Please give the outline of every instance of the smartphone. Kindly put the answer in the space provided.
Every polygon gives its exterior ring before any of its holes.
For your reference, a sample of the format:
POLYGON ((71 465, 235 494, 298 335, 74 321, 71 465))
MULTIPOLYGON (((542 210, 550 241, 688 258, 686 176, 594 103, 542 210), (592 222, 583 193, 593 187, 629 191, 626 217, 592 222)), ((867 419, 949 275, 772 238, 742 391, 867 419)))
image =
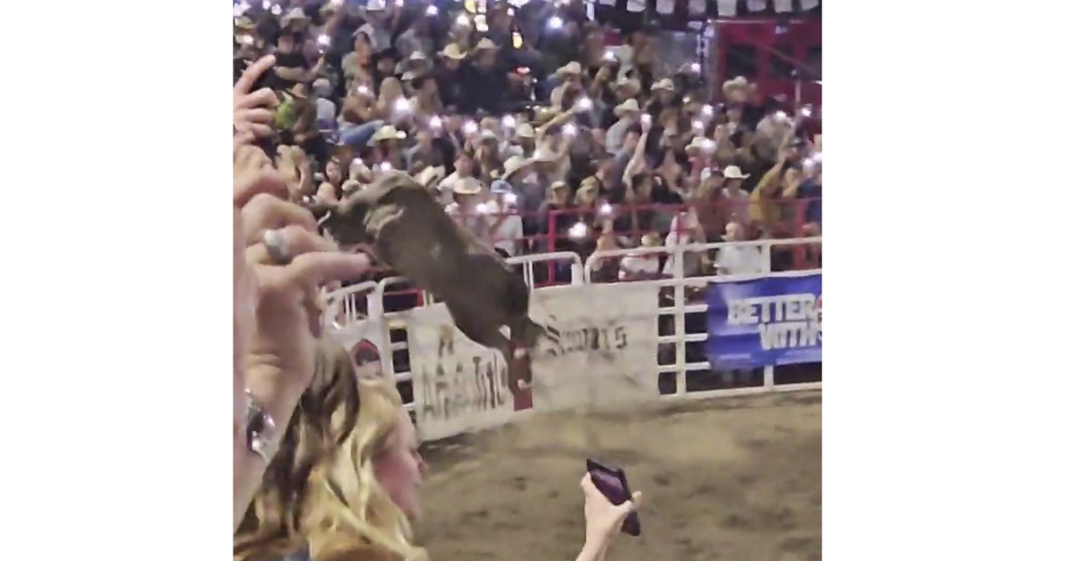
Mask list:
MULTIPOLYGON (((591 459, 586 459, 587 470, 595 487, 611 502, 616 505, 622 504, 633 498, 623 470, 603 464, 591 459)), ((632 536, 639 536, 641 532, 640 522, 636 512, 631 512, 624 520, 621 531, 625 534, 632 536)))

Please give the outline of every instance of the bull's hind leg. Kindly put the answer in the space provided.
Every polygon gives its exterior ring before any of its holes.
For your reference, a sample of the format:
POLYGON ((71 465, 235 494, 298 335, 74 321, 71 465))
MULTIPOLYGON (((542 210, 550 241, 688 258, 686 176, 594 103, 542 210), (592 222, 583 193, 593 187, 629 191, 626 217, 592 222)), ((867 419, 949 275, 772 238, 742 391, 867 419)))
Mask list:
POLYGON ((453 319, 457 328, 473 341, 485 347, 495 349, 501 352, 508 367, 507 385, 512 394, 515 395, 530 383, 530 375, 529 358, 517 358, 509 341, 500 331, 499 326, 479 324, 461 315, 453 313, 453 319))

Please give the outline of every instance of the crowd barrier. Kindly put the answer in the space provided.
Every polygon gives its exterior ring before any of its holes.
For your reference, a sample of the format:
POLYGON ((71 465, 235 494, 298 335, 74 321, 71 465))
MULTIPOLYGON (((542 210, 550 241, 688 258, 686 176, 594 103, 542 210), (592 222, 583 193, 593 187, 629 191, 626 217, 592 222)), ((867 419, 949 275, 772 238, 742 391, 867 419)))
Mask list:
POLYGON ((513 398, 506 385, 507 369, 500 354, 472 342, 456 330, 446 309, 426 295, 411 309, 391 309, 387 295, 405 280, 396 277, 347 287, 327 295, 328 330, 352 351, 358 375, 382 375, 396 382, 424 440, 436 440, 464 432, 495 427, 527 414, 592 405, 616 406, 658 400, 701 399, 722 396, 821 388, 822 381, 778 380, 777 370, 805 364, 820 369, 822 341, 821 318, 822 270, 772 272, 770 254, 774 246, 798 246, 820 242, 820 238, 794 238, 594 252, 585 263, 576 253, 562 252, 511 258, 532 288, 534 264, 549 261, 569 263, 574 272, 569 285, 531 289, 530 316, 547 327, 549 337, 534 353, 532 386, 513 398), (764 258, 761 272, 748 275, 682 277, 683 254, 731 247, 755 246, 764 258), (673 275, 660 279, 603 284, 590 282, 598 260, 641 254, 666 254, 674 258, 673 275))

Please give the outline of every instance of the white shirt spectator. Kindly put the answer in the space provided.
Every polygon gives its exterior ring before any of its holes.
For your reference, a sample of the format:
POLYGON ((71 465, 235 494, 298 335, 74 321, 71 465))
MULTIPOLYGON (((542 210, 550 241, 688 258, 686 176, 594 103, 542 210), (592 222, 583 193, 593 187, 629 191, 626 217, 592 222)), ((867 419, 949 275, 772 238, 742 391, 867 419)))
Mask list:
POLYGON ((719 249, 715 262, 715 265, 720 275, 739 275, 760 274, 763 269, 763 262, 761 250, 755 246, 742 246, 730 245, 719 249))
MULTIPOLYGON (((510 256, 517 256, 517 246, 523 238, 523 226, 521 217, 517 214, 510 214, 502 218, 504 219, 493 235, 491 241, 494 247, 502 250, 510 256)), ((490 201, 487 205, 488 220, 491 226, 499 219, 497 214, 511 212, 511 209, 501 208, 496 201, 490 201)))
MULTIPOLYGON (((692 229, 700 227, 696 213, 683 211, 677 214, 672 220, 669 232, 665 239, 665 247, 673 247, 688 244, 694 242, 690 233, 692 229)), ((697 273, 699 264, 700 256, 697 252, 686 252, 683 257, 683 276, 691 276, 697 273)), ((673 275, 675 271, 675 255, 669 253, 663 271, 664 275, 673 275)))
POLYGON ((657 254, 646 254, 644 255, 626 255, 621 259, 620 263, 619 280, 625 280, 639 276, 656 276, 659 272, 659 259, 657 254))
POLYGON ((317 121, 334 123, 336 118, 336 106, 334 102, 325 98, 321 97, 317 99, 317 121))

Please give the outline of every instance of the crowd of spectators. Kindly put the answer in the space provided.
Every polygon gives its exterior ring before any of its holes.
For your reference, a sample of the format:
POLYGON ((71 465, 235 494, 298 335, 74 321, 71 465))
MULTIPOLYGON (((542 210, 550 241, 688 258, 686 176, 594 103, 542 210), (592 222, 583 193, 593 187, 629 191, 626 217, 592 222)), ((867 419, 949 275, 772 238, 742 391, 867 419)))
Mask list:
MULTIPOLYGON (((588 19, 581 3, 403 0, 267 2, 235 4, 234 67, 235 77, 256 59, 271 53, 277 61, 262 83, 280 96, 267 150, 287 179, 291 199, 306 205, 338 202, 388 170, 405 170, 433 192, 451 215, 506 256, 535 252, 574 251, 584 258, 596 250, 776 237, 797 237, 819 231, 821 208, 821 141, 813 106, 794 107, 782 98, 763 99, 754 84, 741 77, 709 85, 696 62, 666 69, 656 56, 654 35, 645 29, 614 31, 588 19)), ((755 262, 749 249, 686 256, 683 269, 686 275, 748 272, 755 262)), ((605 261, 597 273, 602 279, 635 278, 675 271, 670 261, 637 257, 605 261)), ((777 251, 772 266, 779 269, 818 265, 818 247, 799 252, 777 251)))

